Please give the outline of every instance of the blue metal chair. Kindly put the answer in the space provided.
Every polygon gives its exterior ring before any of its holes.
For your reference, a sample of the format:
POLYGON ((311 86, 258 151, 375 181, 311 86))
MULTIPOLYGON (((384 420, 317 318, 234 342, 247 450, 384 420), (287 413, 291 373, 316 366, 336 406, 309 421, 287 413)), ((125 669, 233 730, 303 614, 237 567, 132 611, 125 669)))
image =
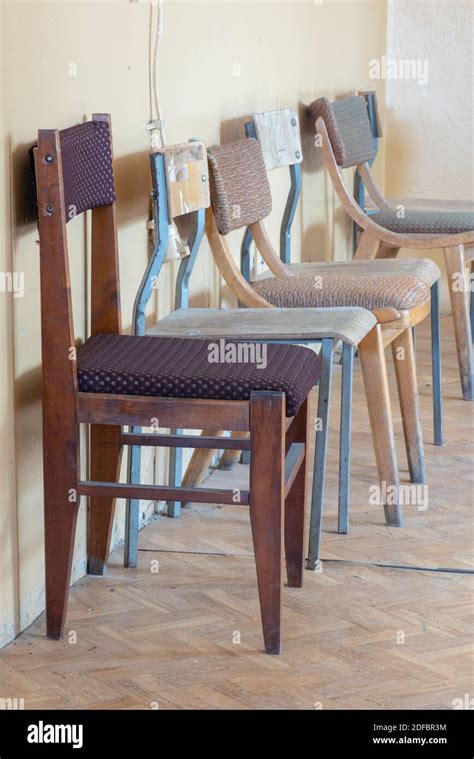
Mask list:
MULTIPOLYGON (((298 115, 292 110, 287 108, 252 115, 252 121, 245 124, 246 137, 259 140, 267 171, 285 167, 289 168, 290 184, 280 228, 280 258, 284 264, 291 264, 291 230, 302 190, 302 151, 298 115)), ((339 464, 338 527, 339 534, 347 534, 349 527, 349 500, 352 396, 354 349, 345 343, 342 352, 342 363, 339 464)), ((331 396, 333 352, 323 347, 323 371, 319 389, 318 416, 322 421, 322 429, 317 431, 316 442, 315 470, 318 474, 318 492, 314 517, 319 524, 321 518, 328 439, 328 430, 331 396)), ((246 280, 251 281, 251 248, 253 241, 251 229, 246 227, 241 246, 241 271, 246 280)), ((319 559, 320 528, 315 539, 318 545, 310 546, 310 554, 319 559)))
MULTIPOLYGON (((210 203, 206 149, 202 142, 195 141, 174 147, 171 151, 164 150, 150 155, 153 186, 155 233, 155 245, 135 299, 133 313, 133 335, 146 335, 146 308, 155 290, 156 282, 166 259, 170 237, 169 232, 173 218, 186 213, 192 213, 192 224, 187 244, 187 255, 183 256, 178 270, 175 295, 175 308, 187 308, 189 299, 189 280, 204 231, 205 209, 210 203), (189 183, 190 165, 195 182, 189 183), (176 188, 173 197, 169 197, 170 187, 176 188)), ((125 566, 136 567, 137 555, 139 520, 139 501, 133 499, 127 503, 125 538, 125 566)), ((179 484, 182 465, 182 448, 170 448, 169 484, 179 484)), ((140 483, 141 449, 137 446, 130 448, 129 467, 129 482, 140 483)), ((168 502, 168 512, 170 516, 180 516, 181 502, 168 502)), ((181 430, 174 430, 174 434, 181 434, 181 430)))
MULTIPOLYGON (((191 234, 189 238, 187 255, 181 261, 177 277, 175 293, 175 310, 148 330, 148 334, 248 340, 268 343, 321 344, 323 368, 320 384, 318 415, 324 431, 317 439, 313 488, 312 531, 313 539, 312 564, 314 568, 319 549, 326 452, 326 440, 331 380, 333 343, 342 340, 344 345, 343 392, 344 401, 341 424, 345 433, 342 440, 349 437, 352 382, 352 359, 355 346, 372 330, 375 320, 370 312, 360 308, 306 309, 251 308, 241 309, 189 309, 189 282, 204 231, 204 208, 210 203, 205 193, 194 206, 179 204, 177 209, 173 199, 182 196, 173 190, 177 177, 174 165, 176 151, 193 145, 195 159, 203 155, 196 150, 206 151, 203 144, 197 142, 175 148, 168 148, 150 155, 156 223, 156 241, 152 256, 137 293, 134 310, 134 329, 136 334, 145 334, 145 309, 154 291, 154 286, 165 261, 169 237, 169 225, 172 218, 180 213, 193 210, 191 234)), ((139 514, 139 501, 130 501, 127 510, 125 561, 127 566, 137 566, 139 514)), ((170 485, 180 485, 182 474, 182 449, 176 449, 170 457, 169 472, 170 485)), ((349 493, 349 450, 341 447, 341 474, 340 493, 349 493)), ((204 187, 208 188, 208 170, 200 158, 199 171, 182 168, 181 193, 187 176, 198 176, 204 187)), ((140 480, 140 449, 132 448, 129 470, 130 481, 134 483, 140 480)), ((340 532, 347 531, 343 523, 347 516, 346 504, 341 501, 340 516, 340 532)), ((168 503, 168 515, 179 516, 179 503, 168 503)), ((185 193, 188 200, 193 194, 189 187, 185 193)))

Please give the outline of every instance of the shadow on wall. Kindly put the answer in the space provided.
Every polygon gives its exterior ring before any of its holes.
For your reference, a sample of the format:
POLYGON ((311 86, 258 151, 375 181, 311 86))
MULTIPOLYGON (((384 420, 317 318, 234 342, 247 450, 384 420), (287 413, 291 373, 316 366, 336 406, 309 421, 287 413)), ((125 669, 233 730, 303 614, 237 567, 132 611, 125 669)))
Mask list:
POLYGON ((324 165, 321 151, 315 144, 316 131, 314 121, 308 110, 308 104, 300 101, 298 105, 298 114, 300 126, 300 132, 303 156, 302 169, 303 176, 302 191, 299 208, 301 216, 305 202, 309 205, 316 204, 322 209, 324 220, 305 228, 302 218, 301 222, 302 233, 301 256, 301 262, 318 262, 326 260, 325 252, 329 243, 329 233, 330 220, 327 210, 327 201, 328 197, 324 165), (306 197, 308 182, 304 180, 305 175, 315 177, 309 182, 311 197, 306 197), (319 197, 314 197, 315 193, 319 197))
POLYGON ((36 143, 32 143, 17 145, 11 154, 13 197, 13 212, 15 235, 19 237, 30 234, 37 222, 37 214, 35 190, 35 181, 32 149, 36 143))
POLYGON ((151 177, 148 150, 114 159, 114 167, 117 201, 117 223, 119 227, 125 227, 141 221, 145 224, 149 217, 151 185, 151 177))
MULTIPOLYGON (((144 151, 114 159, 114 165, 117 199, 117 222, 119 226, 126 226, 148 218, 149 203, 151 188, 151 183, 148 152, 144 151)), ((14 202, 14 214, 16 234, 21 235, 30 233, 33 225, 37 223, 37 217, 34 170, 31 149, 36 143, 18 145, 11 154, 11 160, 13 172, 14 202)))
POLYGON ((220 143, 224 144, 243 139, 246 137, 245 128, 245 124, 251 120, 251 116, 247 114, 247 115, 226 120, 221 123, 220 132, 220 143))

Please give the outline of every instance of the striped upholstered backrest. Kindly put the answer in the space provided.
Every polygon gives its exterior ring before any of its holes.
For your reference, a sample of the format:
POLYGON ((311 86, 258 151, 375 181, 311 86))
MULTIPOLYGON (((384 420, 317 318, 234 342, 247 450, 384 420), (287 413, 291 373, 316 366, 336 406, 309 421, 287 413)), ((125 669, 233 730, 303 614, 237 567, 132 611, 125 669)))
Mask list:
POLYGON ((95 208, 112 204, 115 200, 115 191, 113 171, 111 138, 109 125, 106 121, 94 120, 65 129, 59 132, 66 217, 66 222, 84 211, 95 208))
POLYGON ((261 220, 270 213, 272 205, 270 188, 260 146, 256 139, 244 139, 239 141, 211 148, 208 151, 210 178, 211 200, 219 232, 223 235, 261 220))
POLYGON ((360 165, 375 158, 375 148, 367 111, 366 100, 360 96, 355 96, 332 102, 325 98, 320 98, 312 102, 309 107, 310 114, 316 121, 319 117, 323 118, 326 126, 337 163, 342 168, 360 165))

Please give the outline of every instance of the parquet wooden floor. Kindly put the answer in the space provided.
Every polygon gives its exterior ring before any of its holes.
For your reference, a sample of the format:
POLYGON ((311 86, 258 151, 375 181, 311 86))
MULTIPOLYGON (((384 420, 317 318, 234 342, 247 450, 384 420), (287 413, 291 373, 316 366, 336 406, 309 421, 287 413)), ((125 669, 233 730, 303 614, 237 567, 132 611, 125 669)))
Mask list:
MULTIPOLYGON (((25 708, 160 709, 337 709, 452 708, 452 700, 474 692, 472 658, 473 576, 468 574, 383 568, 372 563, 472 570, 473 482, 472 450, 474 405, 459 400, 459 387, 450 320, 443 320, 446 447, 432 446, 431 393, 427 329, 418 329, 418 363, 429 486, 429 508, 423 512, 407 506, 405 528, 386 528, 380 506, 368 506, 368 488, 375 480, 375 467, 358 366, 355 378, 351 526, 349 536, 336 534, 337 404, 334 405, 322 554, 324 560, 321 574, 306 572, 304 589, 284 589, 284 655, 277 657, 263 655, 259 613, 247 510, 241 507, 190 506, 179 521, 161 517, 141 533, 139 570, 123 570, 119 550, 111 556, 109 574, 103 578, 86 577, 72 588, 67 630, 76 632, 78 642, 52 642, 45 639, 43 617, 0 654, 0 697, 25 698, 25 708)), ((247 468, 240 465, 234 473, 215 472, 211 484, 225 481, 227 488, 244 484, 247 468)), ((408 480, 400 421, 396 429, 402 476, 408 480)), ((340 385, 336 370, 335 398, 340 385)))

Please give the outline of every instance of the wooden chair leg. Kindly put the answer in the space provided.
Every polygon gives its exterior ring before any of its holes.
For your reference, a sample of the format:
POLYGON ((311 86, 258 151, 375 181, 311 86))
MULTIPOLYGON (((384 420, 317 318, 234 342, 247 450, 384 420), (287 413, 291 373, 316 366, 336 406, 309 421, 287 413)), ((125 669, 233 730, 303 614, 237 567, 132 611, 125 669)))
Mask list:
POLYGON ((285 415, 285 400, 283 394, 270 392, 256 392, 251 394, 250 409, 251 455, 250 460, 250 516, 253 538, 265 649, 268 654, 281 654, 281 611, 284 499, 285 415))
POLYGON ((399 489, 399 477, 396 456, 394 435, 382 334, 381 325, 376 325, 359 345, 359 354, 365 389, 368 411, 380 481, 383 489, 384 484, 394 497, 384 504, 386 523, 392 526, 403 526, 403 516, 398 497, 399 489))
POLYGON ((305 532, 305 513, 307 474, 308 428, 308 401, 304 402, 298 413, 298 418, 293 422, 298 425, 298 433, 295 438, 295 442, 305 443, 305 457, 302 463, 285 501, 285 514, 284 537, 288 587, 302 587, 303 583, 304 550, 305 532))
POLYGON ((397 256, 400 249, 399 247, 393 247, 386 244, 381 244, 381 245, 377 253, 376 258, 381 259, 387 259, 394 258, 397 256))
MULTIPOLYGON (((470 288, 469 299, 470 316, 471 332, 471 339, 474 335, 474 291, 470 288)), ((474 259, 470 264, 469 271, 470 269, 470 285, 472 288, 472 284, 474 281, 474 259)))
MULTIPOLYGON (((106 496, 92 496, 90 499, 89 516, 88 563, 87 574, 98 575, 103 575, 105 571, 109 550, 115 507, 115 498, 106 496)), ((119 481, 122 447, 120 443, 121 437, 121 427, 116 425, 91 425, 90 463, 91 481, 114 482, 119 481)))
POLYGON ((464 265, 464 250, 462 245, 445 248, 445 261, 448 279, 458 359, 463 399, 468 400, 474 400, 474 392, 472 344, 472 339, 470 319, 468 304, 464 265))
POLYGON ((353 258, 356 260, 372 259, 376 257, 381 244, 381 242, 369 232, 366 230, 359 236, 356 250, 353 258))
MULTIPOLYGON (((241 451, 236 451, 229 449, 224 451, 220 459, 218 467, 219 470, 231 470, 239 461, 241 457, 242 453, 241 451)), ((248 433, 236 432, 232 432, 230 436, 237 437, 248 437, 248 433)))
POLYGON ((78 429, 76 424, 72 425, 62 424, 55 430, 50 422, 47 412, 43 417, 44 505, 45 527, 46 611, 47 637, 57 640, 62 637, 66 618, 79 500, 77 493, 78 473, 78 429))
POLYGON ((420 413, 412 329, 408 328, 402 331, 391 343, 396 376, 402 419, 407 456, 411 482, 421 484, 426 483, 425 461, 420 413))
MULTIPOLYGON (((197 487, 202 483, 212 462, 217 449, 195 449, 192 455, 185 473, 182 480, 183 487, 197 487)), ((204 436, 224 435, 224 431, 212 429, 213 430, 205 430, 200 433, 204 436)))

